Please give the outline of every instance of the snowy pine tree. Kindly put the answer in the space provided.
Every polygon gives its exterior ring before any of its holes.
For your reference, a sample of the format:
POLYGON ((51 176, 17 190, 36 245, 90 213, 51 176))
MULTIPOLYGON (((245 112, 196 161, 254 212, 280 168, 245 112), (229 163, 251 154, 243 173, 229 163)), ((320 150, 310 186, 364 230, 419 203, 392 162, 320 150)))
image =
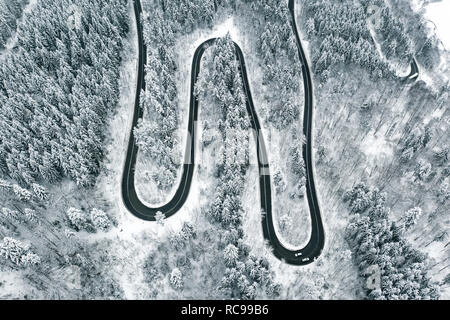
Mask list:
POLYGON ((111 226, 111 222, 109 218, 105 212, 101 210, 97 209, 93 208, 95 209, 92 209, 90 214, 90 218, 94 227, 103 231, 107 231, 111 226))
POLYGON ((85 213, 82 211, 78 209, 72 207, 67 210, 67 216, 70 222, 77 230, 81 230, 86 228, 88 224, 88 220, 85 213))
POLYGON ((183 288, 184 284, 183 279, 183 275, 180 269, 176 268, 171 271, 169 279, 170 283, 170 284, 174 289, 179 290, 183 288))
POLYGON ((414 207, 407 211, 402 218, 403 219, 403 223, 405 227, 406 230, 410 229, 411 227, 415 225, 418 219, 422 214, 422 209, 419 207, 414 207))

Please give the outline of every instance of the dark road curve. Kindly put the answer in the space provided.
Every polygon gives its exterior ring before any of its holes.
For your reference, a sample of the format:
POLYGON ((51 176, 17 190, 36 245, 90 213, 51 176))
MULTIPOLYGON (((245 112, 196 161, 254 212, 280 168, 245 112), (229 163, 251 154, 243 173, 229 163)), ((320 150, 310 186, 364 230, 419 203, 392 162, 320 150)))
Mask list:
POLYGON ((418 79, 419 75, 419 68, 417 62, 415 58, 413 58, 411 63, 410 66, 410 70, 411 68, 409 75, 403 78, 403 82, 404 81, 409 83, 414 82, 418 79))
MULTIPOLYGON (((253 102, 246 70, 244 56, 239 46, 234 43, 246 97, 246 105, 253 131, 260 134, 255 134, 259 170, 260 194, 263 235, 270 246, 274 255, 289 264, 296 265, 305 265, 314 261, 322 252, 325 237, 314 182, 312 152, 312 122, 313 100, 312 81, 305 53, 300 41, 295 20, 294 0, 289 0, 289 7, 292 27, 295 34, 302 69, 305 97, 303 130, 306 138, 306 143, 302 147, 307 176, 306 191, 311 218, 311 238, 304 248, 296 250, 291 250, 285 247, 279 240, 275 230, 272 211, 271 182, 266 148, 259 121, 253 102)), ((194 53, 191 74, 190 106, 189 111, 188 130, 190 141, 186 142, 186 149, 181 181, 174 195, 170 201, 161 207, 148 207, 139 200, 134 185, 135 166, 138 148, 135 144, 133 129, 136 125, 143 112, 139 104, 141 90, 145 90, 144 69, 146 62, 146 49, 143 42, 142 27, 140 20, 142 12, 140 1, 135 0, 134 4, 137 26, 139 49, 138 79, 132 128, 130 134, 122 182, 122 198, 127 209, 134 215, 139 218, 150 221, 155 221, 155 216, 158 211, 162 212, 166 218, 176 213, 184 204, 188 196, 194 171, 196 125, 198 117, 198 101, 194 95, 194 86, 200 71, 200 62, 204 52, 216 39, 210 39, 201 44, 194 53)))

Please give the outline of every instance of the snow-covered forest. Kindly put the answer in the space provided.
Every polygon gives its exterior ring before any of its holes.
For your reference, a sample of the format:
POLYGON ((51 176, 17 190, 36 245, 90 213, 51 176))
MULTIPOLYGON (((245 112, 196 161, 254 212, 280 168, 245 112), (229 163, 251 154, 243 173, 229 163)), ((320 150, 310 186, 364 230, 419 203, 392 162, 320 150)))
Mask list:
MULTIPOLYGON (((91 199, 99 207, 83 208, 82 193, 93 185, 99 172, 104 153, 105 126, 117 105, 119 97, 118 84, 121 60, 122 40, 128 32, 129 20, 126 1, 56 1, 38 0, 30 11, 25 14, 15 31, 17 39, 15 46, 3 54, 0 64, 0 169, 1 173, 0 192, 2 198, 0 234, 2 239, 0 254, 2 258, 2 272, 8 270, 18 270, 24 279, 29 279, 29 285, 40 290, 38 297, 49 297, 53 295, 64 295, 65 287, 53 278, 54 285, 48 282, 49 270, 60 269, 67 265, 76 265, 71 259, 78 259, 86 248, 72 237, 74 232, 83 230, 104 231, 112 225, 108 215, 99 208, 105 207, 101 199, 91 199), (75 195, 61 192, 67 179, 73 180, 80 188, 75 195)), ((79 297, 103 296, 108 293, 95 292, 96 283, 103 280, 101 276, 86 284, 84 293, 79 293, 79 297)), ((16 18, 21 15, 20 8, 26 2, 1 1, 1 10, 9 9, 16 18)), ((78 266, 85 277, 96 268, 91 263, 96 259, 89 259, 89 267, 78 261, 78 266)), ((15 26, 11 15, 5 26, 1 26, 1 35, 6 35, 15 26)))
POLYGON ((0 103, 2 116, 0 126, 1 133, 0 148, 0 165, 1 171, 22 185, 27 187, 38 181, 54 182, 63 177, 69 177, 81 185, 91 185, 98 173, 103 154, 104 124, 112 107, 117 103, 118 95, 117 81, 118 77, 117 69, 120 62, 121 39, 127 31, 125 1, 117 0, 104 5, 101 1, 82 1, 70 10, 70 2, 40 1, 38 6, 26 17, 28 23, 21 25, 16 48, 0 64, 1 72, 0 103), (77 15, 79 10, 85 18, 73 24, 68 23, 72 15, 77 15))
POLYGON ((17 20, 21 17, 24 8, 28 2, 28 0, 2 0, 0 3, 0 50, 4 49, 8 41, 15 32, 17 28, 17 20))
MULTIPOLYGON (((330 214, 328 227, 341 230, 362 278, 366 280, 371 277, 370 267, 377 265, 381 273, 380 290, 365 289, 364 296, 373 299, 420 299, 438 298, 441 290, 448 290, 448 199, 447 185, 448 175, 448 57, 438 45, 435 35, 427 29, 427 20, 412 9, 412 5, 401 1, 361 1, 361 5, 351 1, 338 2, 306 1, 305 8, 298 14, 303 17, 303 29, 310 41, 311 52, 316 79, 322 82, 316 90, 316 162, 322 193, 328 201, 322 205, 330 214), (408 65, 413 56, 418 60, 421 78, 412 84, 401 80, 408 72, 408 65)), ((338 250, 340 245, 331 245, 338 250)))
POLYGON ((313 86, 312 155, 314 176, 325 234, 325 246, 318 259, 305 266, 293 266, 275 257, 263 235, 257 149, 246 104, 246 94, 235 44, 242 48, 251 92, 268 153, 273 217, 277 235, 287 248, 302 248, 311 237, 311 219, 306 188, 309 169, 304 157, 304 117, 308 92, 287 0, 141 0, 143 15, 136 21, 133 0, 0 0, 0 299, 374 299, 401 300, 450 298, 449 205, 450 201, 449 132, 449 56, 420 7, 408 0, 296 0, 294 14, 311 72, 313 86), (169 219, 160 211, 153 222, 137 219, 125 207, 121 187, 130 131, 138 148, 133 181, 139 198, 147 206, 166 203, 179 185, 183 169, 193 56, 200 44, 211 38, 218 38, 204 51, 194 93, 199 105, 194 173, 186 204, 169 219), (144 84, 137 105, 143 116, 133 125, 139 57, 138 24, 142 24, 145 49, 144 84), (408 79, 413 60, 419 69, 417 79, 408 79))
POLYGON ((156 298, 164 296, 173 298, 181 296, 181 292, 190 297, 205 298, 236 298, 240 299, 271 298, 279 296, 279 286, 274 282, 268 261, 263 258, 251 255, 249 245, 244 242, 242 226, 243 213, 242 196, 245 176, 249 165, 248 145, 249 141, 248 131, 249 121, 245 106, 242 81, 238 68, 233 45, 229 35, 216 41, 202 65, 201 81, 197 87, 201 105, 210 111, 218 113, 217 121, 213 126, 220 134, 207 146, 218 151, 220 160, 210 169, 218 179, 214 184, 214 189, 209 192, 207 204, 199 208, 202 218, 207 221, 198 226, 185 223, 180 232, 172 234, 151 253, 145 265, 146 278, 156 298), (161 283, 166 281, 168 275, 171 287, 170 292, 161 292, 161 283), (199 284, 203 288, 202 293, 196 292, 199 284), (218 90, 208 90, 215 87, 218 90))
POLYGON ((369 287, 368 298, 373 299, 401 300, 434 299, 438 298, 438 290, 430 278, 427 271, 429 262, 424 254, 414 249, 404 238, 404 234, 415 224, 421 213, 421 208, 413 208, 406 213, 399 224, 389 221, 389 208, 385 208, 386 195, 375 188, 371 189, 362 184, 358 184, 344 195, 344 201, 349 201, 351 212, 355 215, 348 227, 346 236, 359 268, 363 277, 368 277, 367 268, 375 264, 380 268, 381 278, 381 290, 369 287))

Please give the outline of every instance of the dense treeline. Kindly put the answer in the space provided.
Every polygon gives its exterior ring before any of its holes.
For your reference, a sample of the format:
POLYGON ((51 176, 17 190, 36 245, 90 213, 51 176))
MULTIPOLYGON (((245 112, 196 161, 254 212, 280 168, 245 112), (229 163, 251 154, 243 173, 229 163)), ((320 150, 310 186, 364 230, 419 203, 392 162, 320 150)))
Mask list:
POLYGON ((224 145, 217 161, 217 174, 219 182, 216 191, 215 200, 209 214, 216 221, 225 224, 229 227, 240 225, 242 210, 240 197, 244 187, 244 176, 249 163, 248 145, 249 141, 248 130, 250 126, 245 103, 242 80, 239 72, 238 63, 235 57, 234 45, 228 34, 226 37, 218 40, 211 50, 213 58, 206 63, 205 69, 210 70, 206 76, 207 85, 201 82, 196 91, 207 95, 209 91, 213 94, 215 103, 219 108, 220 118, 218 122, 218 127, 221 133, 224 145))
POLYGON ((176 65, 174 47, 174 37, 173 23, 168 22, 161 10, 155 10, 154 15, 144 23, 144 40, 147 46, 147 62, 145 75, 147 90, 141 93, 141 106, 144 110, 144 115, 135 129, 136 142, 142 152, 150 158, 161 170, 156 170, 153 177, 159 188, 164 189, 170 188, 175 181, 177 164, 180 158, 174 151, 177 142, 175 135, 179 123, 177 90, 175 79, 176 65))
POLYGON ((404 233, 415 221, 421 213, 420 208, 414 208, 408 211, 401 222, 397 223, 389 221, 389 209, 385 206, 386 195, 375 188, 370 188, 361 183, 357 185, 344 195, 344 200, 348 202, 354 216, 347 228, 346 237, 352 251, 354 259, 360 271, 361 276, 367 279, 374 274, 369 271, 374 265, 380 272, 380 288, 367 287, 367 294, 370 299, 387 299, 391 300, 398 299, 404 300, 419 299, 438 299, 439 295, 435 285, 427 274, 428 266, 427 256, 416 250, 405 240, 404 233))
POLYGON ((361 6, 357 5, 354 1, 346 0, 338 2, 321 0, 308 0, 304 2, 303 14, 305 18, 304 29, 309 39, 315 38, 319 41, 318 45, 312 47, 313 70, 325 82, 330 75, 330 68, 338 64, 352 64, 357 65, 369 71, 374 77, 382 77, 390 74, 389 68, 386 62, 381 59, 377 51, 368 27, 366 10, 361 6))
POLYGON ((405 26, 399 17, 395 16, 391 8, 387 5, 385 0, 370 0, 360 2, 369 18, 372 20, 376 28, 376 33, 379 38, 378 41, 387 59, 396 59, 405 63, 409 62, 412 57, 413 51, 411 40, 407 37, 405 26))
POLYGON ((396 15, 401 17, 407 34, 414 39, 413 44, 416 59, 421 66, 428 69, 432 69, 438 66, 441 59, 440 50, 440 40, 434 32, 430 32, 429 27, 429 22, 421 10, 417 10, 414 6, 414 2, 399 0, 391 0, 389 3, 389 7, 396 15))
POLYGON ((184 33, 192 32, 196 28, 205 24, 211 27, 215 12, 215 7, 214 0, 192 0, 188 1, 182 0, 162 0, 162 5, 167 21, 169 20, 175 32, 184 33))
POLYGON ((219 289, 231 298, 246 299, 254 299, 257 295, 257 289, 261 287, 266 289, 266 293, 270 296, 278 294, 278 287, 273 282, 268 262, 263 259, 254 257, 249 255, 249 248, 243 241, 242 219, 244 210, 241 198, 245 184, 245 174, 249 165, 249 116, 246 109, 246 104, 238 63, 236 59, 234 45, 228 35, 216 42, 212 49, 212 57, 205 67, 211 71, 207 74, 208 87, 215 87, 214 94, 215 105, 219 106, 219 110, 221 115, 218 126, 222 136, 223 146, 221 159, 218 163, 216 169, 218 181, 212 205, 207 212, 208 216, 225 229, 225 236, 219 245, 223 250, 223 257, 226 268, 225 274, 221 282, 219 289))
POLYGON ((268 85, 268 91, 272 96, 269 101, 270 105, 269 116, 269 120, 279 129, 286 128, 299 118, 300 110, 297 95, 300 89, 301 82, 300 77, 301 68, 287 4, 287 1, 269 0, 263 0, 261 1, 252 1, 251 6, 258 19, 262 20, 260 24, 261 28, 257 40, 258 54, 262 60, 263 76, 264 84, 268 85))
POLYGON ((337 64, 354 64, 369 71, 374 77, 379 78, 392 76, 393 72, 387 61, 393 61, 406 64, 411 60, 413 53, 413 46, 406 32, 406 28, 402 21, 396 16, 384 0, 356 1, 347 0, 339 2, 335 2, 320 0, 309 0, 305 2, 302 14, 305 18, 304 28, 309 39, 316 38, 319 42, 317 49, 313 49, 313 63, 315 73, 320 76, 323 81, 328 80, 330 68, 337 64), (374 40, 379 44, 384 58, 382 58, 376 48, 374 40))
POLYGON ((21 17, 23 10, 25 6, 30 0, 0 0, 0 50, 4 48, 8 40, 16 30, 17 26, 17 20, 21 17))
POLYGON ((30 184, 40 180, 52 182, 64 176, 70 177, 80 185, 90 185, 98 172, 103 155, 102 144, 104 137, 103 130, 107 116, 117 103, 120 56, 122 45, 122 39, 128 31, 127 0, 101 1, 42 0, 37 3, 35 7, 26 17, 26 23, 19 29, 17 47, 0 65, 0 171, 22 184, 30 184))
POLYGON ((293 192, 290 196, 293 198, 302 197, 304 193, 303 189, 306 184, 306 173, 305 164, 301 150, 303 145, 303 141, 297 137, 292 137, 292 142, 289 153, 288 167, 290 168, 291 178, 295 182, 295 186, 293 192))

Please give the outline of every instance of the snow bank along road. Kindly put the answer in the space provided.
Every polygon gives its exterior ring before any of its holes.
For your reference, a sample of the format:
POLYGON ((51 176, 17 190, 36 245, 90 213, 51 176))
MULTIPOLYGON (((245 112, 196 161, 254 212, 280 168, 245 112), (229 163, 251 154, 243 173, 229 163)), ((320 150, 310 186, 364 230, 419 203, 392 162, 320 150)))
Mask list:
POLYGON ((402 79, 406 82, 409 83, 413 82, 417 80, 419 76, 419 70, 416 59, 414 58, 413 57, 411 64, 410 63, 411 69, 410 74, 402 79))
MULTIPOLYGON (((255 134, 259 172, 263 235, 268 242, 275 256, 292 265, 305 265, 312 262, 320 255, 324 245, 324 232, 314 182, 312 154, 312 127, 313 95, 311 76, 304 50, 300 41, 295 18, 295 7, 294 0, 289 0, 289 7, 292 27, 295 34, 299 55, 301 60, 305 97, 303 130, 306 138, 306 143, 302 145, 303 156, 305 161, 307 178, 306 191, 310 211, 312 231, 310 240, 304 248, 296 250, 289 250, 281 243, 277 236, 272 215, 271 182, 267 153, 258 117, 255 110, 250 90, 243 53, 235 42, 235 47, 246 96, 246 106, 250 117, 252 129, 255 134)), ((155 221, 155 216, 158 211, 169 217, 176 213, 183 205, 188 197, 194 170, 196 127, 198 116, 198 101, 194 94, 194 86, 199 74, 201 59, 205 51, 216 39, 210 39, 201 44, 194 53, 191 74, 190 104, 188 126, 188 135, 181 181, 172 199, 163 206, 154 208, 144 205, 139 199, 136 192, 134 183, 135 167, 138 148, 135 143, 133 129, 136 125, 143 112, 139 104, 141 90, 145 90, 144 69, 146 62, 146 48, 143 42, 142 27, 140 16, 143 11, 139 0, 135 0, 134 3, 137 26, 139 46, 139 58, 138 79, 132 128, 131 130, 122 183, 122 195, 125 206, 132 214, 139 218, 150 221, 155 221)))

